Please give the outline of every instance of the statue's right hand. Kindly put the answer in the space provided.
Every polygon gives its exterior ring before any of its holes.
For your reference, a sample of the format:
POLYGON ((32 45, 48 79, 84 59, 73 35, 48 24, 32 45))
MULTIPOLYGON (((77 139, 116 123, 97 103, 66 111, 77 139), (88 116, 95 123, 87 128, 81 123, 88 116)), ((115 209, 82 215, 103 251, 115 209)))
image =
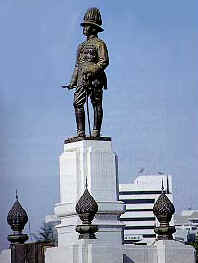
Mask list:
POLYGON ((76 87, 70 84, 66 87, 69 89, 72 89, 76 87))
POLYGON ((70 84, 68 85, 60 86, 63 88, 72 89, 76 87, 70 84))

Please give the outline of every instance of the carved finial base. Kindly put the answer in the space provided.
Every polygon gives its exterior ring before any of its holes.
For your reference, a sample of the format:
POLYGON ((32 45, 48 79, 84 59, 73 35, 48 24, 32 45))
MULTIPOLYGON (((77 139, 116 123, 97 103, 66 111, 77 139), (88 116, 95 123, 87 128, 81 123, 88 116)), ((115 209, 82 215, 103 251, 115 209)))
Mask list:
POLYGON ((11 244, 22 244, 26 241, 28 240, 28 235, 26 234, 12 234, 7 236, 9 237, 7 238, 10 243, 11 241, 11 244))
POLYGON ((156 227, 154 230, 155 233, 158 234, 158 240, 172 240, 173 238, 172 234, 176 232, 175 226, 168 226, 166 227, 156 227))
POLYGON ((80 233, 79 238, 80 239, 96 239, 95 233, 99 230, 98 229, 97 225, 87 224, 83 224, 81 225, 77 225, 76 228, 76 232, 80 233))

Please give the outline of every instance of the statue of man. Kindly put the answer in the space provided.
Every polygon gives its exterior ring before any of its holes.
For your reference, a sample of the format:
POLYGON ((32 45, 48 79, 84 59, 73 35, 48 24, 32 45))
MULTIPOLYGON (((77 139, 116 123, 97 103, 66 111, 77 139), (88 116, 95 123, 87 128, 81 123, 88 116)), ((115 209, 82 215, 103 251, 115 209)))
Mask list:
POLYGON ((76 63, 70 84, 68 88, 76 88, 74 95, 74 101, 73 105, 75 109, 76 120, 77 126, 77 133, 78 137, 85 137, 85 116, 84 105, 88 97, 90 97, 94 112, 94 121, 93 130, 91 136, 96 137, 100 137, 100 133, 103 116, 102 100, 103 94, 103 88, 107 90, 107 81, 106 76, 104 70, 108 66, 109 62, 108 52, 106 45, 102 40, 98 38, 98 33, 104 31, 101 27, 102 21, 99 9, 95 8, 91 8, 86 11, 84 18, 84 22, 80 24, 83 28, 83 34, 87 37, 86 41, 85 41, 78 46, 76 63))

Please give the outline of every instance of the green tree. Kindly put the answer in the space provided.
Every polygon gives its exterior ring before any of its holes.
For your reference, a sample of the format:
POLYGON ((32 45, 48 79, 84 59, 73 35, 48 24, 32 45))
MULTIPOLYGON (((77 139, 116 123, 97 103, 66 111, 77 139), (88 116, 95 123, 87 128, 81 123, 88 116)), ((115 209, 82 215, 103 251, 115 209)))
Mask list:
POLYGON ((37 242, 47 243, 51 243, 55 245, 57 244, 57 233, 55 227, 53 225, 45 223, 44 222, 42 226, 41 226, 39 234, 33 234, 34 237, 37 242))

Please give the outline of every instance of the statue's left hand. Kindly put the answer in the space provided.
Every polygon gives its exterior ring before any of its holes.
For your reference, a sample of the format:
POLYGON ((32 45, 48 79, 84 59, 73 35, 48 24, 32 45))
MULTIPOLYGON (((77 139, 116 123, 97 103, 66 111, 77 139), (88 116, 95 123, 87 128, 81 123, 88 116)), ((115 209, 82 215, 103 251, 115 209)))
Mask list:
POLYGON ((86 72, 88 73, 84 73, 83 77, 85 81, 87 81, 91 79, 92 77, 92 73, 90 72, 86 72))

